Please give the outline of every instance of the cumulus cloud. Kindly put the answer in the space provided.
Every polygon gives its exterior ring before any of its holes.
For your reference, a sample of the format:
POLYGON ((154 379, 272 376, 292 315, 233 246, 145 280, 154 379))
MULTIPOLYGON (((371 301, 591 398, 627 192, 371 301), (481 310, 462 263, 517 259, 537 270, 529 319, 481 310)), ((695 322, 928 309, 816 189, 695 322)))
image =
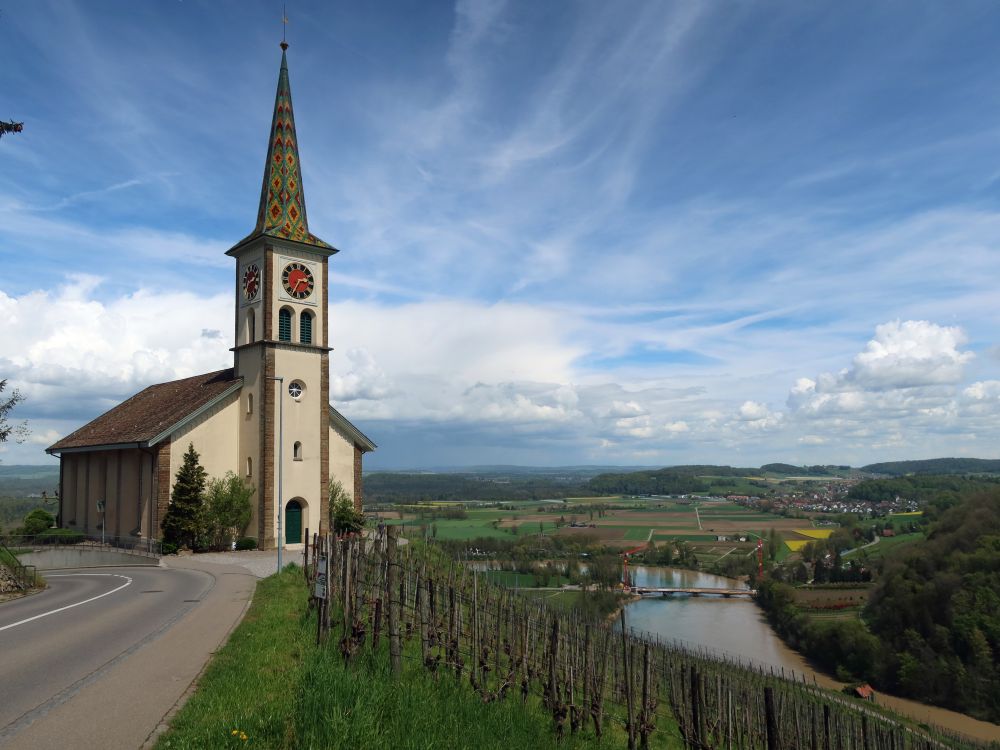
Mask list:
POLYGON ((939 326, 929 321, 890 321, 876 327, 874 338, 853 359, 852 366, 835 373, 824 373, 815 378, 799 378, 790 391, 787 401, 788 407, 803 417, 849 416, 877 412, 914 412, 937 409, 953 395, 953 389, 962 379, 965 367, 974 357, 973 352, 960 350, 967 340, 961 328, 939 326))
MULTIPOLYGON (((1000 415, 1000 380, 983 380, 965 384, 966 370, 976 355, 965 348, 968 337, 960 327, 941 326, 925 320, 894 321, 877 326, 874 336, 852 360, 850 366, 837 372, 798 378, 788 392, 788 428, 803 432, 797 439, 800 446, 835 446, 841 451, 854 453, 867 462, 873 453, 896 456, 929 456, 944 452, 968 455, 980 439, 998 435, 997 420, 1000 415)), ((996 448, 981 446, 979 453, 993 456, 996 448)))
POLYGON ((877 326, 874 337, 862 352, 855 357, 852 369, 845 374, 845 381, 870 389, 889 389, 958 383, 962 377, 964 366, 975 357, 973 353, 958 350, 967 340, 961 328, 939 326, 927 321, 901 321, 897 320, 877 326))
POLYGON ((731 426, 741 431, 757 431, 770 430, 776 428, 782 423, 783 413, 772 411, 767 404, 750 400, 743 402, 737 410, 734 418, 731 422, 731 426))
POLYGON ((104 301, 97 296, 101 279, 77 275, 56 289, 34 291, 17 298, 0 292, 0 318, 6 320, 3 347, 0 351, 0 370, 18 384, 27 399, 18 410, 21 417, 91 417, 147 385, 231 366, 230 341, 201 335, 207 321, 219 329, 231 329, 231 299, 228 294, 205 298, 186 292, 157 293, 144 290, 104 301))

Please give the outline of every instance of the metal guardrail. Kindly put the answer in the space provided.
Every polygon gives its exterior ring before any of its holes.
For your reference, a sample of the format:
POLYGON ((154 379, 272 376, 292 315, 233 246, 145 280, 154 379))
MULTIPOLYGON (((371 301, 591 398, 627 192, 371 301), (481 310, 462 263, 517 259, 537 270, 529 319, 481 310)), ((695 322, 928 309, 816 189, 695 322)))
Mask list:
POLYGON ((106 537, 102 539, 100 535, 86 534, 82 532, 73 532, 67 533, 63 530, 53 529, 36 535, 6 535, 0 538, 0 545, 16 548, 46 549, 58 546, 73 546, 125 552, 126 553, 159 558, 162 554, 161 540, 126 536, 106 537), (57 531, 61 533, 50 533, 57 531))
POLYGON ((17 557, 3 542, 0 542, 0 552, 3 552, 4 565, 8 570, 19 588, 24 591, 33 588, 37 585, 37 568, 33 565, 25 565, 20 562, 17 557))

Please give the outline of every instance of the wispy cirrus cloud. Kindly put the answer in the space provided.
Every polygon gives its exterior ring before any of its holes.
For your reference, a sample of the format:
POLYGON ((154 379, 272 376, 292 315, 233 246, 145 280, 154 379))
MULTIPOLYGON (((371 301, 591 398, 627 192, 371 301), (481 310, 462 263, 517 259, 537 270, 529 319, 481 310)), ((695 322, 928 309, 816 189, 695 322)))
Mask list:
MULTIPOLYGON (((986 23, 928 6, 917 12, 862 6, 830 12, 819 7, 642 3, 629 7, 465 0, 449 5, 304 8, 293 14, 289 56, 311 229, 343 250, 332 261, 333 400, 377 437, 384 465, 461 462, 863 461, 945 451, 993 453, 1000 360, 993 356, 1000 315, 993 282, 1000 274, 1000 215, 996 207, 1000 137, 991 61, 1000 62, 986 23)), ((9 89, 31 127, 0 149, 0 307, 16 320, 0 345, 0 362, 31 398, 23 407, 41 433, 73 427, 145 383, 228 365, 233 268, 224 251, 252 227, 278 61, 264 4, 191 9, 190 4, 147 4, 116 15, 86 4, 40 2, 4 14, 13 31, 9 89)))

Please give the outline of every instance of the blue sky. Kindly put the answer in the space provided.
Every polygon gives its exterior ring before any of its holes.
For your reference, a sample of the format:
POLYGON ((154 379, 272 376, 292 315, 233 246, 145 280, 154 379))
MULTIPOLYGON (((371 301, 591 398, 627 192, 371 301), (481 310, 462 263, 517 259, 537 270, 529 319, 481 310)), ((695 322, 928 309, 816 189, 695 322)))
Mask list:
MULTIPOLYGON (((587 2, 297 2, 289 4, 289 63, 311 231, 343 250, 331 261, 332 401, 381 445, 369 468, 485 464, 853 463, 947 455, 997 456, 1000 437, 1000 304, 1000 76, 997 3, 587 2)), ((27 442, 0 447, 4 463, 42 462, 46 445, 148 384, 230 365, 233 262, 222 253, 253 227, 280 53, 280 2, 61 1, 14 5, 0 14, 0 116, 25 121, 25 131, 0 140, 0 372, 28 397, 16 412, 33 430, 27 442)))

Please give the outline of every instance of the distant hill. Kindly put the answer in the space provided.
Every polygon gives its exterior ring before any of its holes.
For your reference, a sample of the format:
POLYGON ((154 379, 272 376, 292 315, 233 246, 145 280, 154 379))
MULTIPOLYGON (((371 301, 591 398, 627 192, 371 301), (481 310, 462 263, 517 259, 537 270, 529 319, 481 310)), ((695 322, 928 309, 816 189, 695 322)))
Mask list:
POLYGON ((374 467, 365 469, 365 475, 422 475, 445 474, 485 478, 489 477, 522 478, 547 478, 556 481, 582 481, 603 473, 649 470, 657 470, 659 466, 637 465, 633 466, 613 465, 540 466, 529 466, 500 464, 496 465, 435 466, 404 468, 382 468, 374 467))
POLYGON ((42 465, 0 465, 0 497, 25 497, 32 494, 39 494, 44 490, 51 495, 58 488, 59 478, 59 465, 50 466, 42 465))
POLYGON ((910 474, 964 474, 987 473, 1000 473, 1000 460, 969 458, 939 458, 935 459, 874 463, 861 468, 864 472, 894 476, 902 476, 910 474))
POLYGON ((621 494, 648 495, 686 494, 696 492, 707 492, 711 485, 696 477, 695 472, 681 473, 675 466, 671 468, 653 471, 602 474, 589 480, 587 487, 588 491, 601 495, 621 494))
POLYGON ((660 471, 686 475, 699 476, 713 476, 717 477, 724 476, 741 477, 757 475, 758 469, 754 468, 740 467, 733 467, 726 465, 678 465, 664 468, 660 471))
POLYGON ((35 478, 47 479, 53 477, 58 478, 59 472, 59 463, 54 463, 47 465, 8 465, 0 464, 0 478, 37 479, 35 478))
POLYGON ((839 476, 838 472, 850 471, 851 467, 844 465, 825 465, 797 466, 784 463, 770 463, 760 467, 760 472, 780 474, 791 476, 839 476))

